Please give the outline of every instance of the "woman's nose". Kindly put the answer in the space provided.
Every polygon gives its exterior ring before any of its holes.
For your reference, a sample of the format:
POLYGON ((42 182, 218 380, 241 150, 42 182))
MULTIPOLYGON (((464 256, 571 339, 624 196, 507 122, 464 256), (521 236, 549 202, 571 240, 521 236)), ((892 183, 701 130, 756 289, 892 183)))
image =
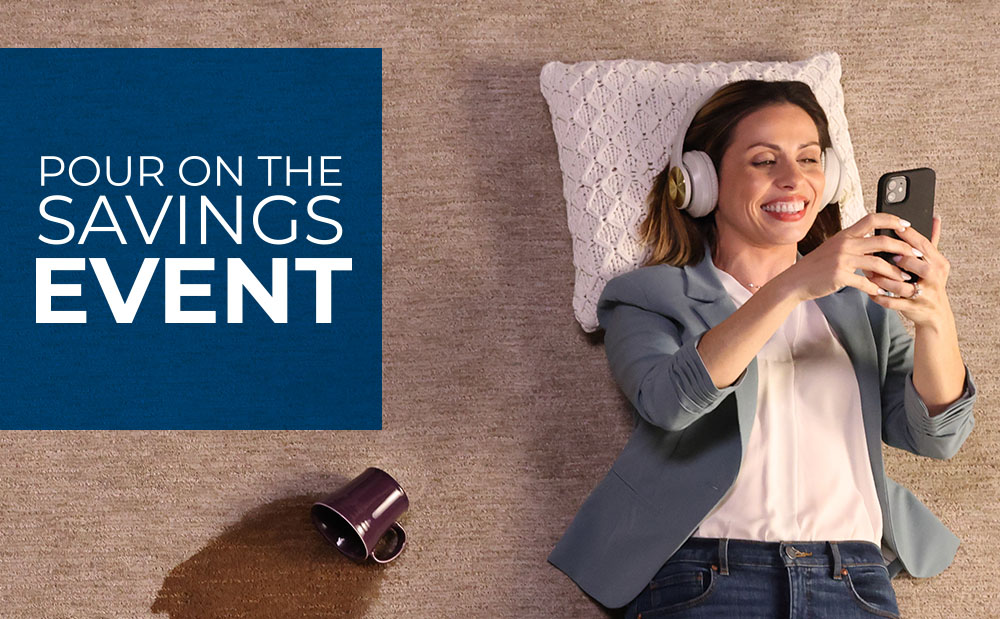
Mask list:
POLYGON ((794 188, 800 184, 804 178, 804 174, 796 162, 792 162, 784 160, 776 165, 776 181, 780 186, 794 188))

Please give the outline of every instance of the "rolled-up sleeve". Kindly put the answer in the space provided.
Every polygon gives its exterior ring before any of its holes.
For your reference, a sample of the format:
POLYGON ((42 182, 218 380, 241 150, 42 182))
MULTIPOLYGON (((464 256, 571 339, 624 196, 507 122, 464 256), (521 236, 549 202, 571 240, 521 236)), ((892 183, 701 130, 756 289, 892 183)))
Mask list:
MULTIPOLYGON (((683 341, 681 327, 668 317, 623 300, 619 294, 617 298, 602 297, 598 305, 599 322, 605 330, 605 349, 611 370, 618 384, 643 419, 656 426, 672 431, 684 429, 703 415, 715 409, 718 404, 741 385, 747 374, 746 369, 733 384, 721 389, 716 387, 697 349, 701 335, 683 341)), ((626 288, 619 283, 615 289, 625 288, 629 301, 639 302, 645 297, 640 290, 626 288)))
POLYGON ((907 374, 904 395, 905 408, 910 426, 924 435, 935 438, 952 437, 965 431, 971 431, 973 422, 972 411, 973 404, 977 396, 977 389, 970 371, 966 365, 965 370, 965 386, 962 395, 946 409, 936 415, 931 416, 925 403, 916 390, 912 380, 912 371, 907 374))

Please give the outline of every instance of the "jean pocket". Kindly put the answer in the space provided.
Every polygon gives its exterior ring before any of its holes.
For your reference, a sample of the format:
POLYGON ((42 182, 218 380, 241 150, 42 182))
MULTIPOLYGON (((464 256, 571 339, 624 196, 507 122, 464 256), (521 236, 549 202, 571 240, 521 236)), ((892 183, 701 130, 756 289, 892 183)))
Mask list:
POLYGON ((637 609, 643 617, 651 619, 654 617, 684 609, 688 609, 705 602, 714 590, 717 583, 717 573, 706 564, 687 562, 667 563, 647 586, 647 595, 640 598, 637 609))
POLYGON ((880 565, 865 565, 861 566, 846 566, 847 574, 843 579, 856 603, 864 610, 874 615, 894 619, 899 619, 899 612, 896 597, 891 582, 887 568, 880 565))

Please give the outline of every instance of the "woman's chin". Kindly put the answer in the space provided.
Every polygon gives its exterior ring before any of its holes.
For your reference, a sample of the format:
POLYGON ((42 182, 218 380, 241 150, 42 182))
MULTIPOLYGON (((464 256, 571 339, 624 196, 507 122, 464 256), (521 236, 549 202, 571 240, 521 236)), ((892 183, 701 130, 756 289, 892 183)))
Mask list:
POLYGON ((809 226, 794 226, 785 224, 781 229, 765 229, 770 234, 765 234, 771 245, 791 245, 796 244, 806 237, 809 229, 809 226))

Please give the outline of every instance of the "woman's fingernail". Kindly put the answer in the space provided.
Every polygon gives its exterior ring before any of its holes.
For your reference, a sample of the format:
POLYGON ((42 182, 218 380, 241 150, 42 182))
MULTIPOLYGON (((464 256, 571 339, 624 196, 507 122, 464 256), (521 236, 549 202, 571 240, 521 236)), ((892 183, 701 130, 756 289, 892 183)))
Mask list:
POLYGON ((897 263, 901 260, 903 256, 897 254, 893 256, 892 260, 897 263))
POLYGON ((881 295, 887 296, 889 293, 885 290, 881 288, 878 288, 878 294, 881 295))
POLYGON ((911 275, 905 272, 901 272, 901 276, 904 281, 908 281, 912 279, 911 275))
POLYGON ((910 226, 911 224, 910 222, 904 219, 900 219, 899 222, 899 226, 901 226, 901 228, 905 228, 910 226))
POLYGON ((911 248, 914 255, 919 258, 923 257, 924 254, 919 250, 916 248, 911 248))

